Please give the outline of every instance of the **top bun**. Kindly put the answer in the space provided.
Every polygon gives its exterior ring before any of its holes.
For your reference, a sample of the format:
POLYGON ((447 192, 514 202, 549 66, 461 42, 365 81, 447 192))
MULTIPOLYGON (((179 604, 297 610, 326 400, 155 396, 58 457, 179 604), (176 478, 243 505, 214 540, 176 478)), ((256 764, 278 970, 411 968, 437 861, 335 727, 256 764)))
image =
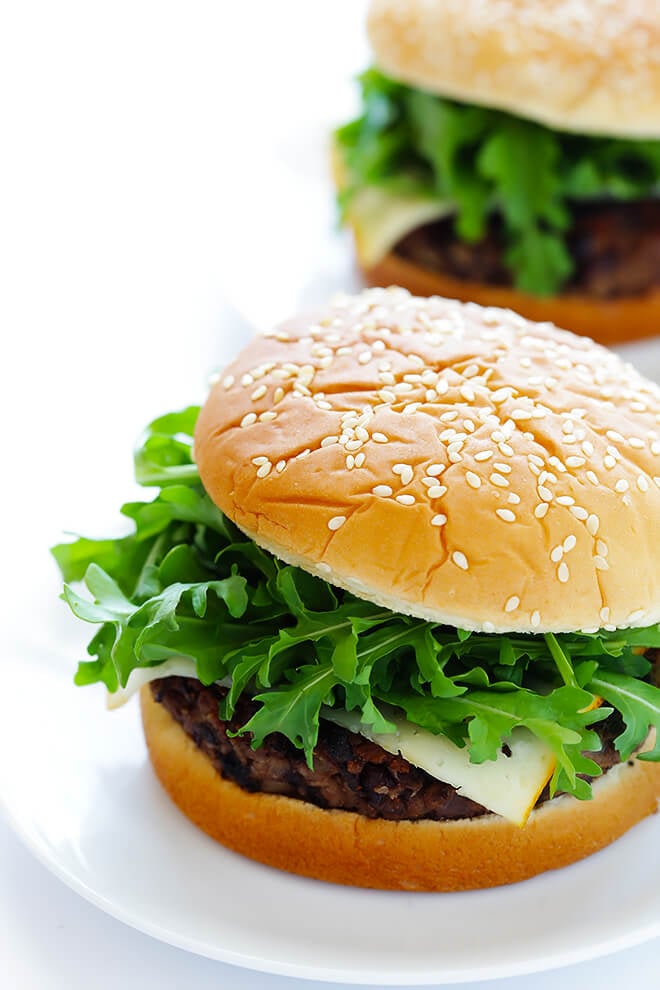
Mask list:
POLYGON ((210 497, 246 533, 277 556, 390 609, 465 628, 496 632, 570 631, 646 625, 660 621, 660 389, 601 346, 548 324, 533 324, 513 312, 435 297, 417 299, 401 288, 371 289, 256 337, 216 383, 198 419, 194 446, 201 477, 210 497))
POLYGON ((416 87, 454 99, 502 109, 560 130, 636 138, 660 138, 660 12, 656 0, 427 0, 371 0, 368 27, 377 65, 385 74, 416 87))

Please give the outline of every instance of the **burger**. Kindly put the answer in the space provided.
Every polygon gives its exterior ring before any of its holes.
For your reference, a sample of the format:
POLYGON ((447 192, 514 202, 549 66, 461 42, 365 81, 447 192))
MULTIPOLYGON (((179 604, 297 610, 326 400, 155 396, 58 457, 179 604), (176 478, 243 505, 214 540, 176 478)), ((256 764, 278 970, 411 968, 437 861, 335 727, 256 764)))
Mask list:
POLYGON ((654 0, 550 0, 540 3, 529 0, 372 0, 367 23, 375 64, 361 76, 362 102, 360 116, 335 132, 334 168, 343 220, 353 229, 359 264, 369 285, 400 284, 419 294, 435 294, 511 308, 534 320, 549 320, 609 344, 658 334, 660 321, 660 13, 654 0))
POLYGON ((63 595, 77 617, 100 626, 76 675, 77 684, 103 683, 114 707, 140 690, 145 736, 154 770, 175 803, 195 824, 229 848, 272 866, 323 880, 376 888, 444 891, 504 885, 570 863, 607 845, 659 806, 660 775, 658 659, 660 655, 660 390, 606 349, 548 324, 533 325, 513 312, 392 289, 367 289, 257 335, 216 380, 204 406, 167 415, 150 424, 135 455, 137 481, 159 489, 153 498, 122 507, 134 530, 122 539, 69 542, 53 551, 67 582, 63 595))

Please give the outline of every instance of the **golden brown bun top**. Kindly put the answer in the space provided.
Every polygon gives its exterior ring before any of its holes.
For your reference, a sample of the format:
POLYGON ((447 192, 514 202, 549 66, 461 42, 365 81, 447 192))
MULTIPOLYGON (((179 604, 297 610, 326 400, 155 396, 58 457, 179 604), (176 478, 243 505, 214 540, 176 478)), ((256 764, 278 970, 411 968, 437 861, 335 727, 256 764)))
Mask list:
POLYGON ((216 383, 200 415, 195 438, 196 456, 204 486, 219 507, 258 543, 285 559, 388 608, 457 626, 488 631, 559 631, 645 625, 660 620, 660 389, 601 346, 547 324, 533 324, 510 311, 433 297, 426 300, 392 288, 369 290, 255 337, 216 383))
POLYGON ((431 0, 372 0, 369 15, 369 34, 377 65, 385 74, 416 87, 462 101, 499 108, 561 130, 632 137, 660 138, 660 9, 657 0, 431 0))

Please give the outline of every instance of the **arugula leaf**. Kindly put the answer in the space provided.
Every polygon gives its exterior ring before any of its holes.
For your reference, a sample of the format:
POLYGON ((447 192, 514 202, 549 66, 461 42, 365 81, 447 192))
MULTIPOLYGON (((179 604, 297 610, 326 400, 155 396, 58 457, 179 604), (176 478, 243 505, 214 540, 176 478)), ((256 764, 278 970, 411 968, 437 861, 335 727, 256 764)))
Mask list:
MULTIPOLYGON (((558 763, 552 786, 582 798, 589 796, 589 786, 579 775, 597 776, 598 768, 586 754, 600 745, 591 727, 608 715, 609 707, 588 710, 598 694, 622 714, 626 728, 616 744, 624 760, 642 743, 651 725, 660 730, 660 690, 646 681, 652 667, 639 648, 660 646, 660 627, 583 634, 495 635, 457 629, 390 612, 281 561, 251 542, 217 509, 204 492, 192 460, 192 435, 196 410, 189 409, 155 420, 136 453, 136 466, 149 486, 158 473, 162 487, 151 501, 130 503, 122 509, 135 528, 122 539, 93 541, 83 538, 53 549, 67 582, 62 596, 79 619, 99 626, 75 675, 76 684, 103 683, 111 693, 124 686, 135 668, 155 666, 172 657, 191 658, 201 683, 227 682, 230 686, 221 708, 221 717, 231 719, 240 697, 247 692, 260 707, 239 732, 251 735, 255 748, 271 733, 282 733, 312 761, 322 705, 353 711, 376 732, 394 731, 380 706, 398 706, 412 722, 468 747, 474 763, 494 758, 515 726, 525 726, 552 748, 558 763), (68 583, 84 579, 86 595, 68 583)), ((645 759, 660 760, 658 745, 645 759)))
POLYGON ((626 675, 602 670, 592 678, 590 688, 602 695, 608 703, 620 711, 626 724, 625 731, 614 741, 623 761, 627 759, 645 740, 651 727, 656 729, 656 741, 653 749, 640 755, 640 759, 656 761, 660 760, 660 690, 648 683, 626 675))
POLYGON ((660 183, 660 141, 584 136, 560 132, 495 109, 456 102, 396 82, 372 68, 360 77, 363 111, 360 117, 339 129, 334 135, 348 173, 348 185, 340 192, 340 206, 345 215, 355 194, 364 185, 452 200, 456 209, 456 231, 463 240, 477 242, 484 235, 488 218, 496 212, 502 219, 507 247, 504 260, 518 289, 542 296, 557 293, 575 269, 566 246, 566 232, 571 224, 571 204, 584 198, 638 199, 656 192, 660 183))

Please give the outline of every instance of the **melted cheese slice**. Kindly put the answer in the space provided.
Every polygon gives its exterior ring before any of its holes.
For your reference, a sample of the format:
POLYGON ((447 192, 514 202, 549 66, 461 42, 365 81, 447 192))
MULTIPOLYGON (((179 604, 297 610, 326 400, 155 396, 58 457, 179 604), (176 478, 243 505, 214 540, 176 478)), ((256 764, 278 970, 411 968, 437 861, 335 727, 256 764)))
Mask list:
MULTIPOLYGON (((394 733, 375 733, 361 723, 359 714, 323 708, 321 716, 363 736, 393 754, 398 754, 433 777, 457 788, 462 794, 519 826, 524 825, 540 794, 555 770, 555 758, 551 750, 540 740, 525 728, 516 728, 507 741, 511 756, 501 753, 496 760, 477 764, 470 763, 468 748, 461 749, 445 737, 435 735, 402 718, 387 716, 397 727, 394 733)), ((187 658, 176 657, 152 667, 133 669, 125 687, 107 696, 107 708, 118 709, 145 685, 156 679, 171 676, 196 677, 195 662, 187 658)))
POLYGON ((401 718, 387 716, 396 726, 396 732, 390 734, 374 733, 361 723, 358 713, 336 712, 330 709, 323 713, 331 720, 352 731, 359 733, 393 754, 400 754, 404 759, 435 777, 459 789, 462 795, 471 799, 519 826, 524 825, 540 794, 553 774, 556 763, 554 755, 548 746, 526 729, 516 727, 507 741, 511 756, 501 752, 496 760, 477 764, 470 763, 468 748, 458 747, 445 737, 435 735, 401 718))
POLYGON ((382 260, 401 239, 422 225, 445 217, 454 212, 453 204, 421 196, 396 194, 376 187, 365 187, 354 194, 347 212, 349 221, 353 229, 357 253, 361 263, 366 268, 372 267, 382 260))

